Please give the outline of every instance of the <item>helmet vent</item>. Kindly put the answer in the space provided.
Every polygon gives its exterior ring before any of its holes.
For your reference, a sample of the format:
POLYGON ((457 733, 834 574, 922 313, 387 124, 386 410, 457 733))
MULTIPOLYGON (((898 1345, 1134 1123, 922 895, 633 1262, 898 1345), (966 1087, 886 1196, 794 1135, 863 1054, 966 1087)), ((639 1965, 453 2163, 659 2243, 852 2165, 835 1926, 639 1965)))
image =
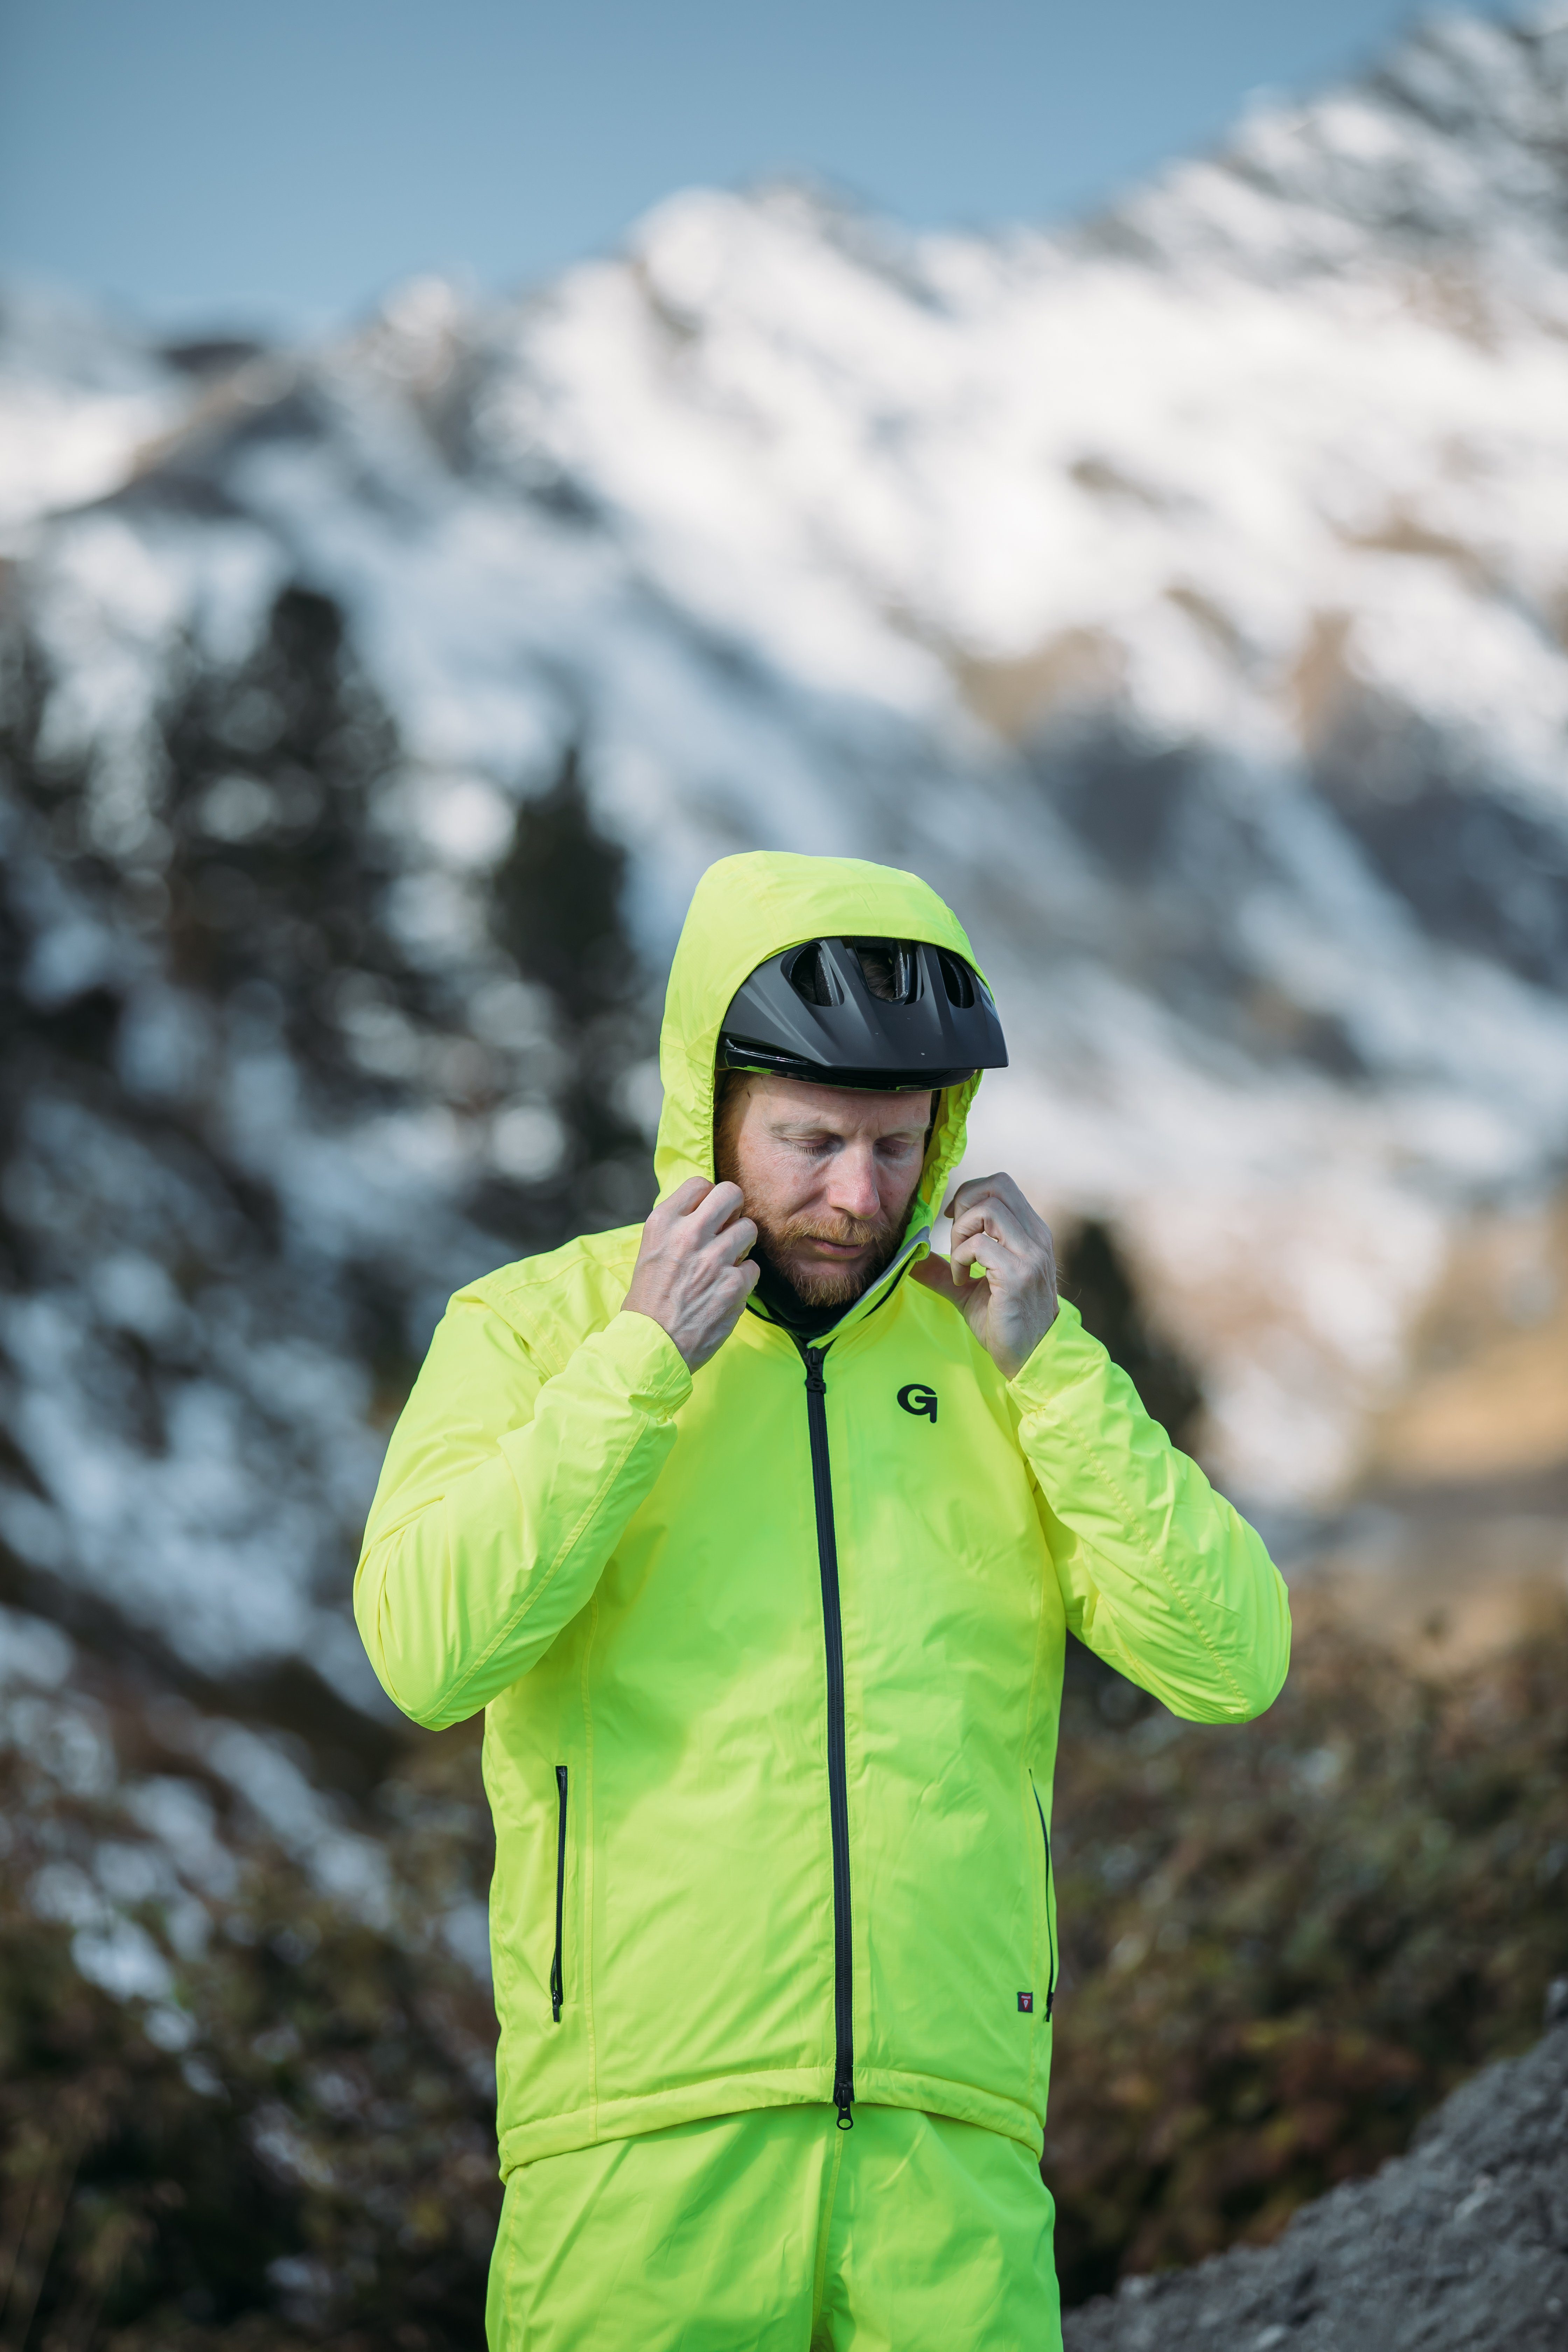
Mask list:
POLYGON ((920 992, 920 969, 912 942, 881 938, 858 938, 845 941, 856 955, 868 993, 879 1002, 906 1005, 915 1001, 920 992))
POLYGON ((939 948, 936 953, 946 993, 952 1004, 963 1011, 972 1008, 977 1000, 974 975, 962 960, 939 948))
POLYGON ((800 950, 788 967, 787 979, 795 993, 805 1003, 816 1006, 831 1006, 841 1000, 834 985, 820 942, 814 941, 800 950))

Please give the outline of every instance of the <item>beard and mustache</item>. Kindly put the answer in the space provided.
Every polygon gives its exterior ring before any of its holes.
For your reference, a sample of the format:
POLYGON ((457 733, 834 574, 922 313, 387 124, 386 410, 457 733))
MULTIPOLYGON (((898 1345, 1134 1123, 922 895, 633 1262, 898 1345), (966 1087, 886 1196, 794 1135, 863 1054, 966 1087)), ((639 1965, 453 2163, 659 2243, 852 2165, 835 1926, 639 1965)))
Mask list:
POLYGON ((805 1306, 815 1307, 851 1304, 875 1283, 897 1253, 902 1227, 887 1219, 859 1220, 845 1214, 835 1218, 795 1218, 776 1225, 748 1209, 759 1230, 754 1255, 792 1288, 805 1306), (854 1266, 797 1267, 793 1261, 793 1246, 804 1241, 828 1241, 870 1248, 871 1256, 854 1266))
MULTIPOLYGON (((758 1237, 752 1254, 770 1273, 789 1286, 805 1306, 814 1308, 852 1304, 880 1276, 898 1251, 908 1208, 898 1218, 858 1219, 847 1213, 825 1217, 796 1217, 775 1223, 748 1201, 745 1212, 758 1226, 758 1237), (870 1247, 871 1255, 857 1266, 795 1267, 793 1251, 802 1242, 816 1240, 870 1247)), ((716 1137, 715 1172, 717 1179, 741 1183, 729 1133, 722 1123, 716 1137)))

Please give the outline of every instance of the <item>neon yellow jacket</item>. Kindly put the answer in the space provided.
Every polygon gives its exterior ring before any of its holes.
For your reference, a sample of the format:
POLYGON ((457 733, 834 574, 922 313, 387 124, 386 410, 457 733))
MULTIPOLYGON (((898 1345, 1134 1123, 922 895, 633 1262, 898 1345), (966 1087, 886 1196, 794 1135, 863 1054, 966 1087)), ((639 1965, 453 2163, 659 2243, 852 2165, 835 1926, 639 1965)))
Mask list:
MULTIPOLYGON (((498 1840, 489 1918, 499 2014, 501 2166, 752 2105, 848 2099, 937 2110, 1042 2147, 1057 1949, 1048 1831, 1066 1627, 1183 1717, 1241 1722, 1272 1702, 1289 1662, 1288 1600, 1259 1539, 1165 1437, 1068 1304, 1018 1377, 1005 1381, 951 1304, 908 1280, 961 1154, 973 1082, 945 1094, 900 1257, 805 1361, 790 1337, 755 1308, 694 1378, 658 1325, 620 1310, 641 1228, 595 1234, 491 1274, 454 1297, 390 1446, 356 1579, 355 1612, 374 1667, 396 1705, 429 1727, 487 1710, 484 1765, 498 1840)), ((973 954, 955 917, 917 877, 869 865, 760 853, 719 862, 696 891, 671 972, 662 1038, 661 1197, 694 1173, 710 1177, 716 1035, 732 992, 763 958, 813 935, 912 936, 973 954)))

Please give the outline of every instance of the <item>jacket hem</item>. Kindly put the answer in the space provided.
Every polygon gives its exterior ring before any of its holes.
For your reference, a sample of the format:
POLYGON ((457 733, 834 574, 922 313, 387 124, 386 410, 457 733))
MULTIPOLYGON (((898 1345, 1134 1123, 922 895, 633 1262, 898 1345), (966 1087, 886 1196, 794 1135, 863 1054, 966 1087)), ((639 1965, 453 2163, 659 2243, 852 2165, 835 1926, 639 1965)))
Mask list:
MULTIPOLYGON (((523 2165, 604 2142, 642 2136, 688 2123, 762 2107, 833 2103, 833 2066, 826 2064, 809 2068, 767 2071, 714 2077, 662 2091, 614 2101, 512 2126, 500 2135, 500 2168, 503 2180, 523 2165)), ((1019 2102, 943 2079, 892 2070, 856 2068, 856 2105, 889 2105, 935 2113, 1020 2140, 1039 2161, 1044 2147, 1043 2119, 1019 2102)))

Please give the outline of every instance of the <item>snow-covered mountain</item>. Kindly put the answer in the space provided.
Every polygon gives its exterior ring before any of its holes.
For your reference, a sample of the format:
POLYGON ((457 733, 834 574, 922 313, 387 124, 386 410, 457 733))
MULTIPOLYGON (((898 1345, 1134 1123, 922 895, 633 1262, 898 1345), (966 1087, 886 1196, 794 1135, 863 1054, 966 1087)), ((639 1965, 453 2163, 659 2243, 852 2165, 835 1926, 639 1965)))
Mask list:
POLYGON ((13 1447, 0 1520, 21 1591, 93 1591, 205 1673, 295 1650, 363 1691, 342 1592, 382 1425, 447 1286, 515 1250, 640 1212, 657 1091, 647 1011, 692 882, 711 857, 753 845, 863 854, 918 867, 957 904, 998 987, 1015 1066, 983 1091, 973 1162, 1005 1162, 1055 1211, 1111 1219, 1166 1323, 1204 1370, 1215 1465, 1249 1497, 1310 1506, 1352 1481, 1426 1302, 1479 1215, 1523 1214, 1561 1184, 1568 1118, 1568 12, 1511 26, 1447 16, 1419 28, 1363 83, 1245 120, 1229 143, 1070 232, 911 238, 810 188, 683 194, 639 224, 624 252, 510 301, 412 283, 356 331, 307 351, 156 344, 37 295, 6 303, 0 350, 8 622, 9 1054, 3 1209, 13 1288, 0 1303, 13 1447))

